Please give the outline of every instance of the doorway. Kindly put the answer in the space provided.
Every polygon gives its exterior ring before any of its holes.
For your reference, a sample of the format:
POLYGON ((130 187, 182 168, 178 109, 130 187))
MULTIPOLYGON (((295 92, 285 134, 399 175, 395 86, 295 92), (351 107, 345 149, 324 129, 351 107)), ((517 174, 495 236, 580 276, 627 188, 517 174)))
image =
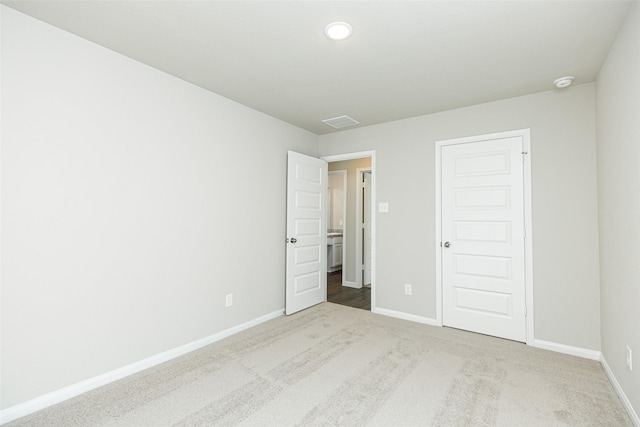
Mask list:
MULTIPOLYGON (((343 191, 344 208, 342 216, 342 228, 335 216, 340 211, 329 206, 335 218, 327 218, 327 224, 332 224, 327 231, 328 254, 327 285, 327 301, 362 309, 375 310, 375 217, 373 213, 375 194, 375 152, 369 151, 322 157, 328 163, 329 185, 333 174, 339 176, 343 173, 346 178, 346 184, 343 191), (363 208, 362 170, 368 172, 367 180, 369 184, 367 208, 363 208), (367 278, 368 286, 364 286, 363 255, 365 251, 364 242, 368 244, 367 278), (331 255, 336 255, 338 247, 342 252, 342 266, 331 268, 331 255), (368 220, 367 231, 369 235, 364 234, 362 220, 365 213, 368 220), (341 246, 336 246, 338 240, 341 246)), ((334 189, 330 188, 327 194, 340 194, 334 189)))
POLYGON ((532 276, 530 139, 529 129, 436 142, 436 230, 437 324, 533 344, 533 289, 532 276))

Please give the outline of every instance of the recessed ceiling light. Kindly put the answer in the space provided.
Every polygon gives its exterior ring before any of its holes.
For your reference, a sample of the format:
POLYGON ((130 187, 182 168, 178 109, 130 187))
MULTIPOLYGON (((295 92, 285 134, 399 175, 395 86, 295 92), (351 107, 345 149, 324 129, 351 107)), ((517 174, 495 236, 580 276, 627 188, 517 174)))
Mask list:
POLYGON ((326 37, 332 40, 343 40, 347 38, 352 34, 353 30, 350 24, 343 22, 334 22, 327 25, 324 30, 326 37))
POLYGON ((574 76, 567 76, 556 79, 553 84, 558 88, 565 88, 571 85, 574 79, 574 76))

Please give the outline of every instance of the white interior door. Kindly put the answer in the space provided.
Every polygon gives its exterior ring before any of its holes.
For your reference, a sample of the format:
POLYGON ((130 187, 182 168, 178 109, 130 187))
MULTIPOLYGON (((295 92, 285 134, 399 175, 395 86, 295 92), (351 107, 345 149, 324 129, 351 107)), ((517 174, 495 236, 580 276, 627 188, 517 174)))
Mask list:
POLYGON ((364 188, 363 195, 363 259, 363 285, 371 285, 371 270, 372 248, 371 212, 371 178, 372 176, 370 171, 363 173, 364 188))
POLYGON ((441 188, 442 283, 443 325, 519 341, 526 341, 525 258, 523 167, 523 141, 520 136, 477 142, 442 146, 441 156, 441 188))
POLYGON ((326 297, 326 282, 327 258, 326 227, 327 210, 326 206, 327 190, 327 163, 323 160, 290 151, 288 155, 287 196, 286 283, 285 313, 288 315, 325 301, 326 297))

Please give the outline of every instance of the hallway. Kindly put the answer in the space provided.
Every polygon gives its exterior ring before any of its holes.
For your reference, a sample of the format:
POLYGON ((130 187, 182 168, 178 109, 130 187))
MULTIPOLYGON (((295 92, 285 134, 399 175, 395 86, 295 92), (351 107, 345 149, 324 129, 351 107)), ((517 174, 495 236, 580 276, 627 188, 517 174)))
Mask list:
POLYGON ((327 273, 327 301, 338 304, 366 310, 371 310, 371 287, 364 287, 360 289, 342 286, 342 271, 337 271, 332 273, 327 273))

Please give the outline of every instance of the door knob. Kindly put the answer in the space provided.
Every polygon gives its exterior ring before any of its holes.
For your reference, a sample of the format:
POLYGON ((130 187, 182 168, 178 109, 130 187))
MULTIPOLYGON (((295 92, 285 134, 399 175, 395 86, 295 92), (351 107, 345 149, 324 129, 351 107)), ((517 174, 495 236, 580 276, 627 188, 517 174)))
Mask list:
POLYGON ((444 243, 444 247, 447 248, 451 247, 450 246, 450 241, 449 243, 448 241, 444 243))
POLYGON ((297 239, 295 238, 290 238, 290 243, 296 243, 297 241, 297 239))

